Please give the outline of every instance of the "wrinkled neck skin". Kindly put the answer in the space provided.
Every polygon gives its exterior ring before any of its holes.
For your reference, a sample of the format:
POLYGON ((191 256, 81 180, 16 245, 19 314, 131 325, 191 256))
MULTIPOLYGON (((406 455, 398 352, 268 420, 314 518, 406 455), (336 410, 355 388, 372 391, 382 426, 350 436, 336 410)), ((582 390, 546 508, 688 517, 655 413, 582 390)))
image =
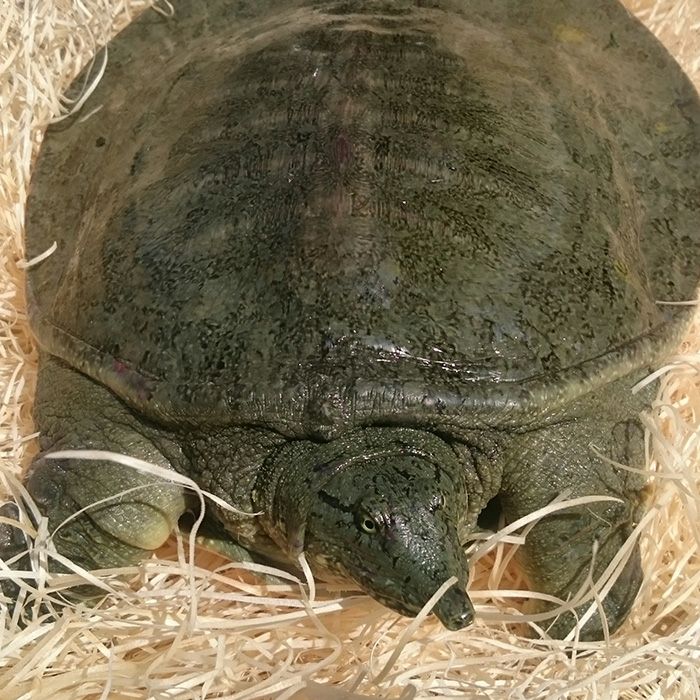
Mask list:
POLYGON ((444 594, 433 610, 447 628, 460 629, 471 622, 474 610, 465 592, 469 570, 459 538, 485 504, 483 489, 472 488, 479 481, 472 466, 464 461, 464 446, 455 447, 430 432, 403 428, 369 428, 353 431, 329 442, 294 441, 283 446, 266 463, 256 483, 254 500, 266 532, 292 561, 304 552, 315 576, 354 583, 378 601, 404 615, 414 616, 448 578, 457 577, 457 583, 444 594))

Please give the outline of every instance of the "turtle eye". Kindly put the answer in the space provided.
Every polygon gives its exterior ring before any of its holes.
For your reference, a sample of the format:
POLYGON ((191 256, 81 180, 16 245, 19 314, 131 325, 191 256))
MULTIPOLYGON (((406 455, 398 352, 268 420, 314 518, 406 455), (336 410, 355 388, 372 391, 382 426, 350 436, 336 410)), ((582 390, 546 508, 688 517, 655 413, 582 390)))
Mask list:
POLYGON ((364 532, 368 534, 374 534, 379 530, 378 525, 374 518, 373 518, 367 513, 358 513, 358 525, 360 529, 364 532))

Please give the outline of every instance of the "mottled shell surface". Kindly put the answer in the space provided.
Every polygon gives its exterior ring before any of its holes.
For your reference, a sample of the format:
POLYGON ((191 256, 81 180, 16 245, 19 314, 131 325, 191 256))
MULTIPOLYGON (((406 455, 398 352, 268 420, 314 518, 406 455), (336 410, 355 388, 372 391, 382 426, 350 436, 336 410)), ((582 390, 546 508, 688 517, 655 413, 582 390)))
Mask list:
POLYGON ((39 255, 57 241, 57 251, 30 271, 28 285, 33 324, 41 346, 106 384, 143 413, 171 423, 265 424, 285 434, 331 436, 354 425, 390 423, 441 426, 513 422, 651 362, 677 338, 688 312, 656 302, 694 299, 700 263, 700 107, 696 93, 664 48, 614 0, 334 1, 177 2, 172 19, 148 11, 109 44, 105 74, 78 115, 50 128, 34 173, 27 216, 27 256, 39 255))

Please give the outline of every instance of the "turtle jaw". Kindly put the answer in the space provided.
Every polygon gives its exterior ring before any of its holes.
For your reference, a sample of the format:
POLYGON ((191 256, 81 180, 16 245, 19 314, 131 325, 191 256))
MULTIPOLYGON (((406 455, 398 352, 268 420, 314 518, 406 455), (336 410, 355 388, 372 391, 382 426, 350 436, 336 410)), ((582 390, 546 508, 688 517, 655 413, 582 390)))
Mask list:
MULTIPOLYGON (((396 595, 392 592, 399 590, 398 582, 392 581, 379 582, 376 573, 365 570, 360 572, 355 571, 352 577, 363 591, 383 605, 402 615, 409 617, 415 617, 422 609, 435 592, 440 584, 431 590, 431 582, 426 579, 421 586, 412 585, 412 593, 404 591, 403 595, 396 595), (422 591, 424 595, 417 595, 418 590, 422 591)), ((432 608, 432 612, 449 631, 457 631, 469 626, 473 621, 475 616, 473 605, 465 590, 464 581, 466 577, 459 577, 457 582, 445 591, 432 608)))
MULTIPOLYGON (((458 631, 470 625, 474 619, 474 609, 471 601, 467 594, 457 583, 443 594, 432 609, 433 613, 449 631, 458 631)), ((407 617, 415 617, 424 605, 410 605, 404 600, 391 599, 373 596, 384 605, 407 617)))
MULTIPOLYGON (((423 608, 440 586, 442 582, 436 577, 427 575, 418 577, 424 580, 417 581, 413 575, 410 590, 402 587, 399 577, 389 578, 380 576, 376 570, 365 567, 353 567, 351 571, 336 562, 332 565, 326 556, 315 557, 310 551, 312 567, 323 579, 341 582, 350 580, 354 581, 360 589, 379 603, 406 617, 415 617, 423 608)), ((463 572, 454 572, 452 575, 457 577, 457 581, 443 593, 433 607, 432 612, 448 630, 455 632, 469 626, 474 620, 474 607, 465 590, 467 577, 466 566, 463 572)), ((450 574, 446 573, 444 579, 450 578, 450 574)))

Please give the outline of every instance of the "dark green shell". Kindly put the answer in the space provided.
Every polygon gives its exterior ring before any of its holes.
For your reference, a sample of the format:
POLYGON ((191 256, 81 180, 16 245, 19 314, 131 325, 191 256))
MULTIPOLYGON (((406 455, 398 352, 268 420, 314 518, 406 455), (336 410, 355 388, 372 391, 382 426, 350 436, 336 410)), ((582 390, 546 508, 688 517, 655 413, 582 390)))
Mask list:
POLYGON ((679 337, 688 311, 656 302, 694 299, 700 263, 700 102, 691 84, 655 38, 615 0, 487 0, 194 2, 178 2, 171 20, 148 11, 110 43, 106 73, 78 116, 49 130, 32 181, 27 222, 28 257, 58 243, 58 251, 28 274, 32 319, 41 345, 105 383, 146 414, 171 422, 264 424, 290 435, 332 435, 358 424, 445 425, 482 418, 496 425, 564 400, 653 361, 679 337))

